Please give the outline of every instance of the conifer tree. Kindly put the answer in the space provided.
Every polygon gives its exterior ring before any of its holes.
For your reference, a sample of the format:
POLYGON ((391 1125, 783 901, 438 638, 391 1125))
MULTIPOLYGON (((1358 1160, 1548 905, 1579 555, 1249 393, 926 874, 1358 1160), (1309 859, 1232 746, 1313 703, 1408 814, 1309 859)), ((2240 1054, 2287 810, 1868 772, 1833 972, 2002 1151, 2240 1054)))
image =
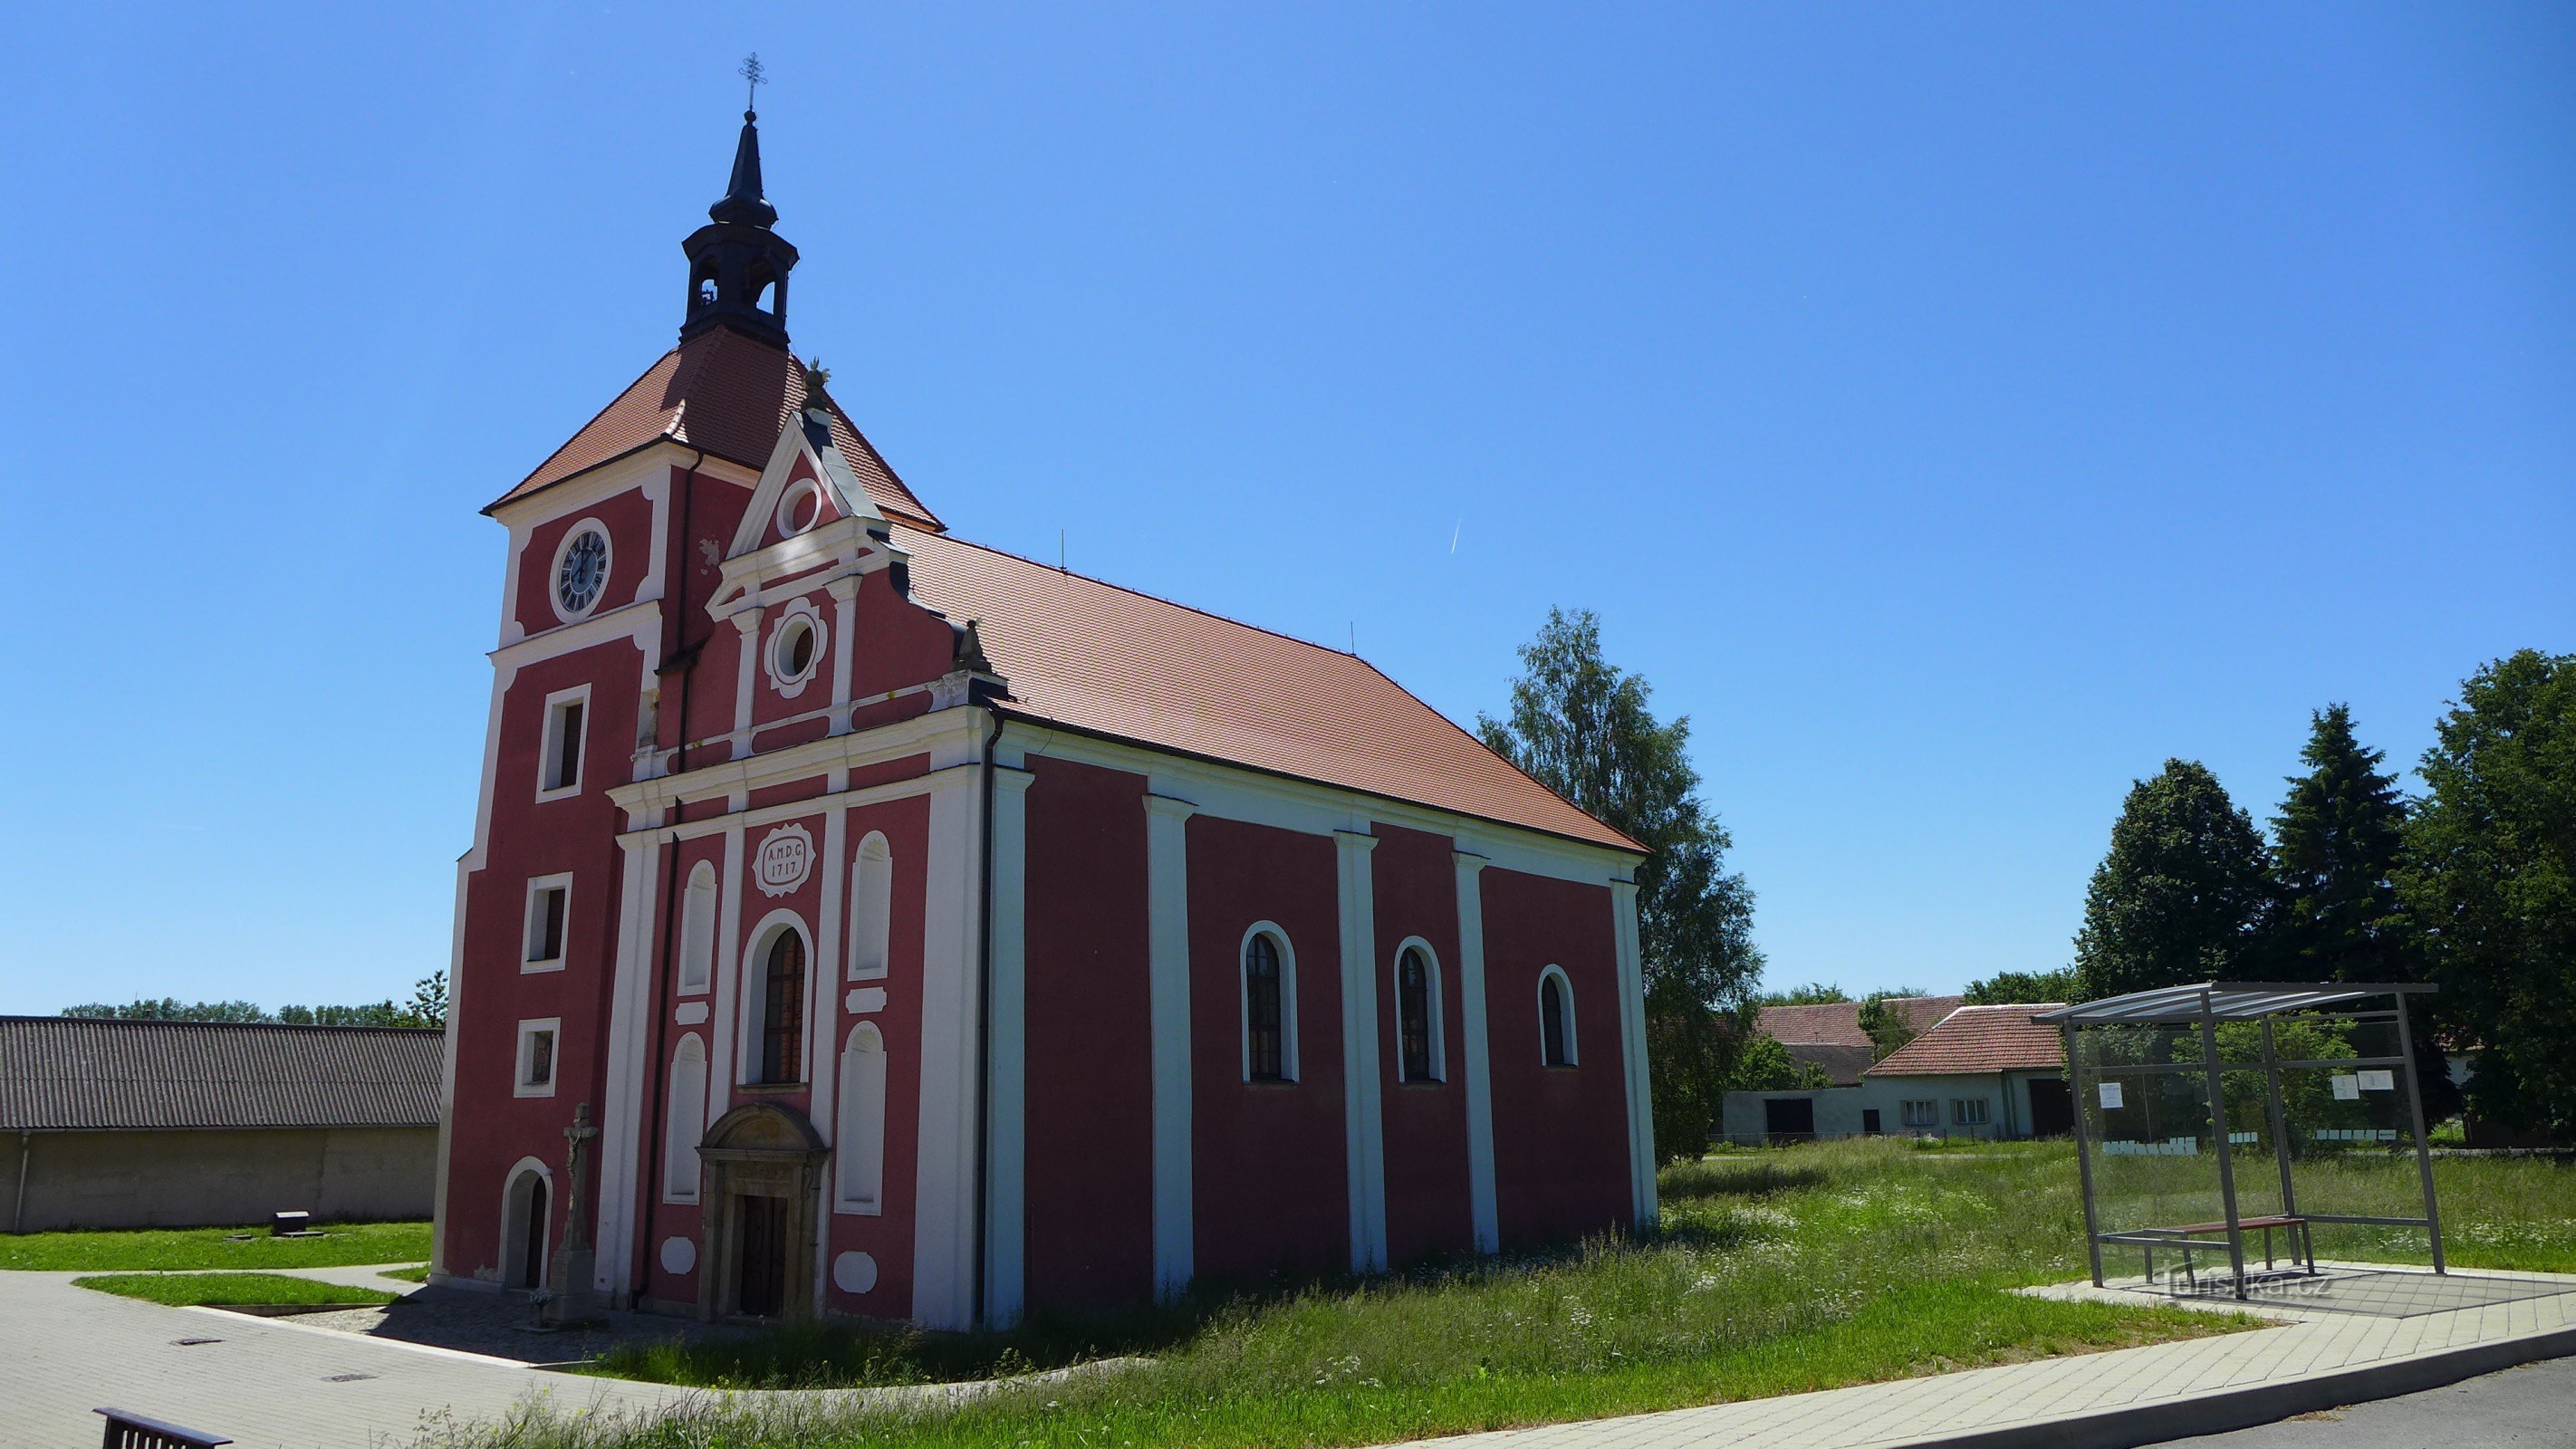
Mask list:
POLYGON ((2135 782, 2113 827, 2110 850, 2090 881, 2083 925, 2075 940, 2075 970, 2086 999, 2203 980, 2260 977, 2271 893, 2267 853, 2250 817, 2234 805, 2211 771, 2198 762, 2170 758, 2157 776, 2135 782))
POLYGON ((1519 651, 1526 673, 1513 685, 1508 719, 1479 716, 1479 732, 1487 745, 1557 793, 1653 851, 1635 870, 1655 1148, 1659 1161, 1699 1154, 1719 1123, 1729 1070, 1761 971, 1761 957, 1750 936, 1753 895, 1740 876, 1722 868, 1730 837, 1699 796, 1699 776, 1687 758, 1688 718, 1659 723, 1648 706, 1649 685, 1603 659, 1596 615, 1553 610, 1536 639, 1519 651))

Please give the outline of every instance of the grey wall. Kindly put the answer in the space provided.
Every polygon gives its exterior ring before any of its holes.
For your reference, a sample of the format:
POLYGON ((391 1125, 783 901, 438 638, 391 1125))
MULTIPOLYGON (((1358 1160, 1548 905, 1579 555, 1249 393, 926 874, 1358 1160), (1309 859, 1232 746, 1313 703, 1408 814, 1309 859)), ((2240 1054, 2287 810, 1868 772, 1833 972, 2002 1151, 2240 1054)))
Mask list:
POLYGON ((328 1220, 411 1220, 431 1217, 437 1134, 433 1127, 402 1128, 36 1133, 29 1140, 22 1223, 8 1220, 21 1176, 21 1137, 0 1134, 0 1219, 11 1231, 260 1224, 273 1210, 302 1209, 328 1220))

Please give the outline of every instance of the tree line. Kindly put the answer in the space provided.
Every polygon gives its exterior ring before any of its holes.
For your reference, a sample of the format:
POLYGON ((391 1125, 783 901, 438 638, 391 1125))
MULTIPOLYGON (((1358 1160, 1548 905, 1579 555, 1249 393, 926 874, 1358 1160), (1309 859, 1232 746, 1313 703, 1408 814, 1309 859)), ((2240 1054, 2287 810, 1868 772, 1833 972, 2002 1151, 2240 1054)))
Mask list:
POLYGON ((188 1003, 175 998, 141 999, 126 1004, 92 1003, 63 1008, 61 1016, 93 1019, 380 1027, 443 1028, 447 1014, 447 982, 444 972, 420 980, 408 1002, 390 1000, 354 1005, 285 1005, 272 1012, 247 999, 188 1003))
POLYGON ((2265 835, 2202 763, 2174 758, 2129 791, 2087 895, 2070 973, 2077 1000, 2210 980, 2433 982, 2439 994, 2414 1000, 2419 1070, 2428 1110, 2444 1115, 2463 1107, 2482 1118, 2564 1139, 2576 1136, 2576 657, 2524 650, 2480 668, 2436 725, 2436 740, 2416 765, 2423 790, 2408 794, 2379 751, 2360 743, 2346 705, 2315 711, 2301 762, 2265 835), (2474 1064, 2463 1099, 2444 1070, 2441 1042, 2469 1050, 2474 1064))

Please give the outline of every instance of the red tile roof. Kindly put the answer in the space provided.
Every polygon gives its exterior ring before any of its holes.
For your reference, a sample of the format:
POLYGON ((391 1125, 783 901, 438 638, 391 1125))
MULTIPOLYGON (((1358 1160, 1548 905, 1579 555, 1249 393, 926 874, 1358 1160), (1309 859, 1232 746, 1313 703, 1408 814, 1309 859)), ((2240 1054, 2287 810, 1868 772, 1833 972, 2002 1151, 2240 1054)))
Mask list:
POLYGON ((1868 1070, 1867 1076, 1961 1075, 2063 1067, 2062 1041, 2056 1029, 2031 1022, 2032 1014, 2053 1009, 2057 1004, 1963 1006, 1868 1070))
POLYGON ((894 541, 912 553, 910 575, 915 598, 955 619, 977 619, 983 648, 1016 699, 1004 708, 1030 720, 1422 805, 1620 850, 1641 850, 1634 841, 1559 798, 1361 659, 941 534, 897 527, 894 541))
MULTIPOLYGON (((805 390, 802 371, 786 351, 720 327, 694 337, 664 355, 515 488, 487 508, 485 512, 664 438, 755 470, 764 467, 789 417, 802 406, 805 390)), ((833 437, 873 501, 891 518, 935 530, 944 527, 897 476, 833 402, 833 437)))
MULTIPOLYGON (((1873 1043, 1858 1021, 1862 1002, 1763 1006, 1757 1016, 1757 1028, 1785 1044, 1820 1044, 1869 1047, 1873 1043)), ((1923 1032, 1960 1007, 1962 996, 1888 997, 1884 1003, 1898 1012, 1914 1032, 1923 1032)))

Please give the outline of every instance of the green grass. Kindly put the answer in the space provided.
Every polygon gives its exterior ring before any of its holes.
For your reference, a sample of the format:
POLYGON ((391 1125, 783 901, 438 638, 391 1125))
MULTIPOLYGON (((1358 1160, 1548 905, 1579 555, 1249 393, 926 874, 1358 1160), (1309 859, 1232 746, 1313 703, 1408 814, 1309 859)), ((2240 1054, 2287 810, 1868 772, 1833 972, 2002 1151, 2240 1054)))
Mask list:
POLYGON ((416 1283, 426 1283, 430 1270, 428 1264, 421 1264, 416 1266, 385 1270, 378 1276, 416 1283))
POLYGON ((419 1262, 429 1257, 431 1224, 425 1222, 326 1224, 321 1237, 272 1238, 264 1225, 256 1227, 38 1233, 0 1238, 0 1270, 104 1271, 337 1266, 419 1262))
MULTIPOLYGON (((1738 1400, 2253 1327, 2237 1316, 2032 1299, 2008 1289, 2084 1276, 2082 1217, 2072 1150, 2062 1144, 1996 1144, 1930 1151, 1887 1139, 1721 1154, 1662 1173, 1663 1231, 1646 1244, 1605 1241, 1505 1262, 1432 1265, 1399 1277, 1218 1297, 1086 1324, 1038 1322, 1008 1335, 948 1336, 842 1326, 785 1328, 739 1340, 627 1350, 600 1365, 604 1371, 709 1386, 889 1385, 996 1376, 1134 1354, 1148 1363, 1062 1381, 1006 1385, 963 1405, 748 1404, 712 1398, 646 1418, 529 1415, 502 1425, 450 1429, 442 1443, 476 1449, 712 1449, 719 1445, 1006 1449, 1022 1445, 1179 1446, 1355 1445, 1738 1400)), ((2454 1262, 2470 1266, 2576 1271, 2576 1179, 2564 1165, 2532 1160, 2450 1159, 2436 1165, 2454 1262)), ((2392 1212, 2414 1188, 2412 1159, 2355 1153, 2301 1164, 2300 1193, 2321 1211, 2392 1212)), ((2320 1231, 2320 1248, 2404 1261, 2405 1243, 2367 1254, 2320 1231)))
POLYGON ((174 1306, 214 1304, 336 1304, 369 1305, 395 1301, 394 1293, 269 1273, 136 1273, 74 1278, 74 1286, 174 1306))
POLYGON ((1511 1261, 1433 1265, 1399 1277, 1218 1297, 1091 1324, 1037 1323, 1009 1335, 948 1336, 843 1327, 792 1327, 741 1340, 627 1350, 601 1365, 607 1371, 709 1386, 885 1385, 1001 1375, 1112 1356, 1143 1355, 1149 1363, 1072 1379, 1005 1387, 961 1406, 744 1406, 713 1399, 644 1421, 535 1417, 452 1434, 454 1444, 641 1449, 747 1443, 784 1446, 1255 1445, 1350 1445, 1710 1403, 2222 1332, 2250 1325, 2236 1316, 2026 1299, 2010 1287, 2079 1277, 2083 1260, 2073 1164, 2063 1149, 1993 1146, 1975 1155, 1930 1153, 1885 1140, 1716 1157, 1663 1174, 1664 1231, 1643 1245, 1604 1240, 1511 1261))

